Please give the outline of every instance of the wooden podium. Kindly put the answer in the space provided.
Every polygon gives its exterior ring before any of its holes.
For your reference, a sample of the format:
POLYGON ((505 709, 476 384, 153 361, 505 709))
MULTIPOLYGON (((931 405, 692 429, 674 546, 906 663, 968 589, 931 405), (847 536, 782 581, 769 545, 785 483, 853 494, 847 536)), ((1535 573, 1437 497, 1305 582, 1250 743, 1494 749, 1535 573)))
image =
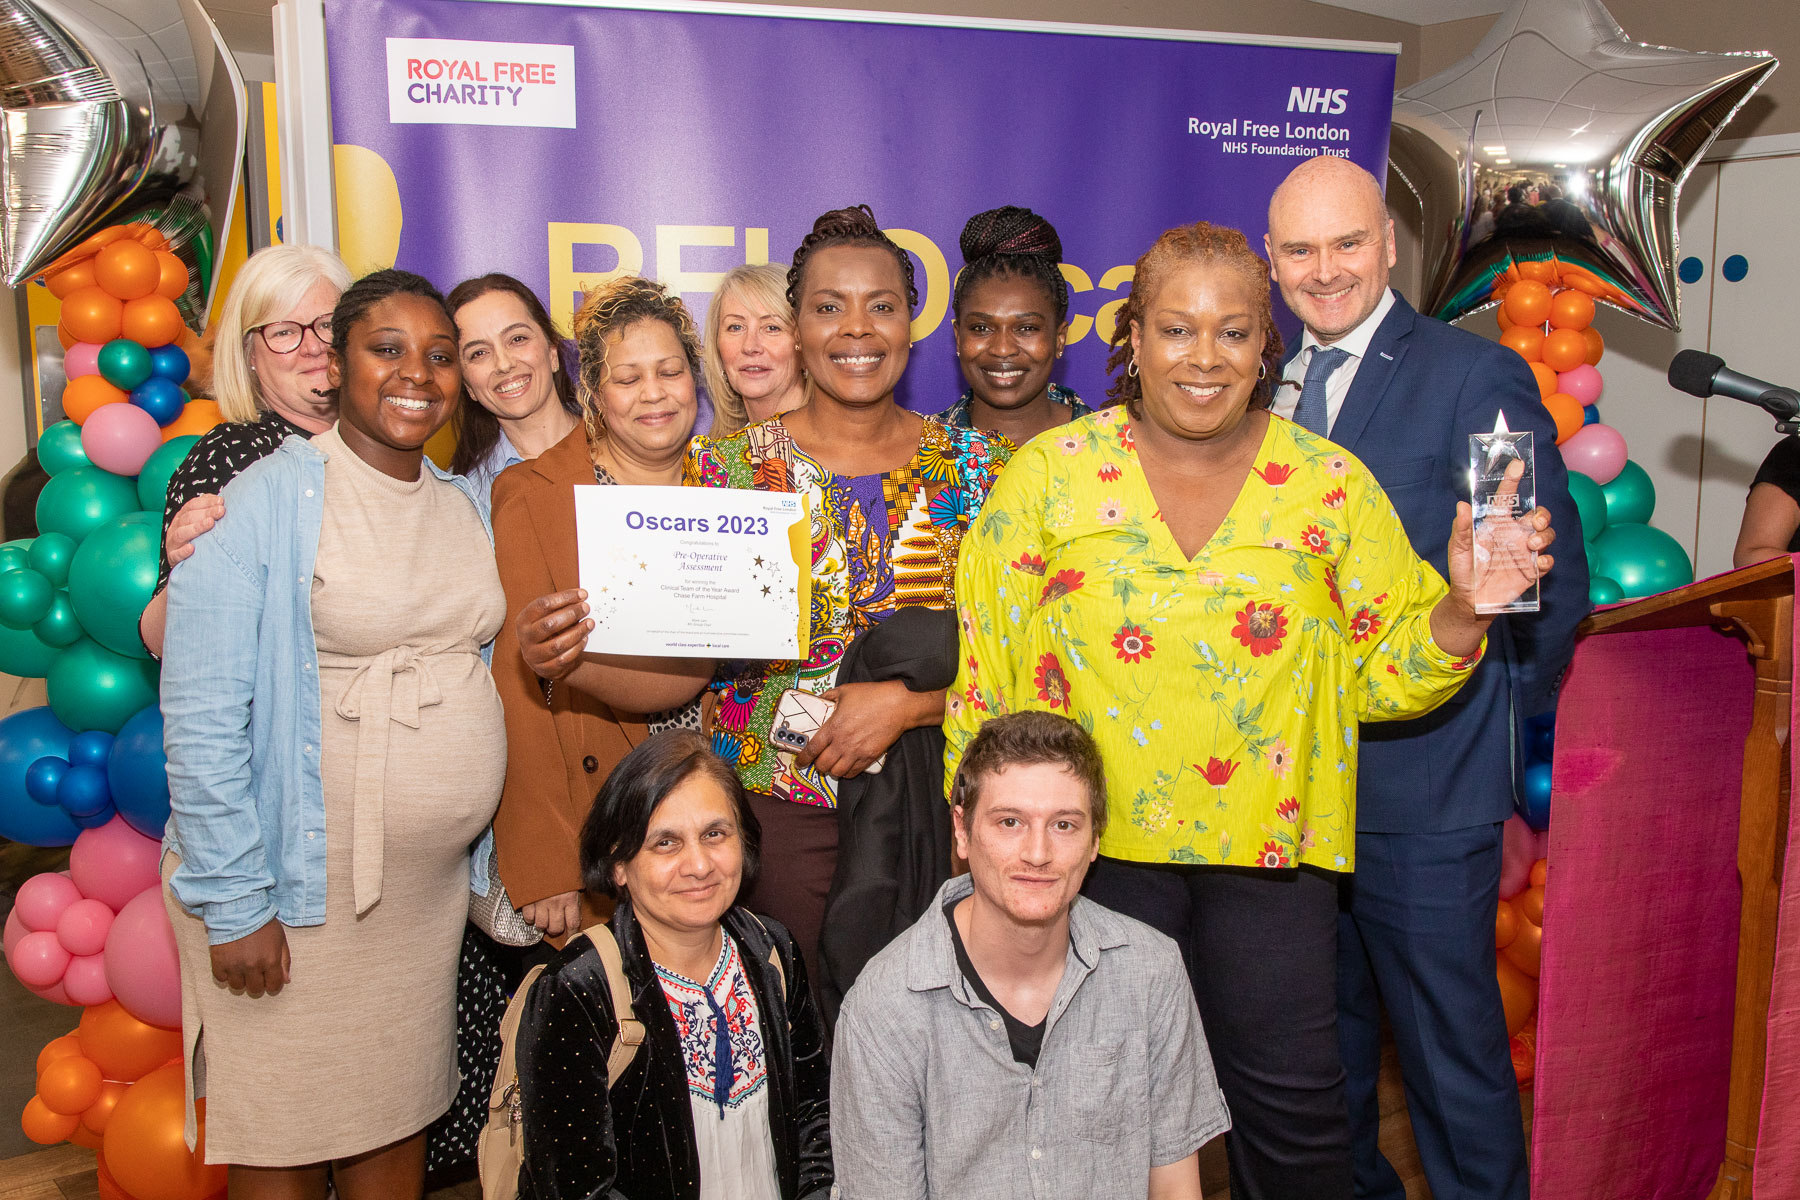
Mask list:
POLYGON ((1710 628, 1743 641, 1755 670, 1755 690, 1749 733, 1743 745, 1736 864, 1742 888, 1724 1161, 1710 1193, 1711 1200, 1746 1200, 1751 1196, 1765 1078, 1768 1021, 1783 867, 1788 843, 1790 772, 1789 732, 1793 653, 1795 563, 1785 556, 1592 615, 1579 629, 1583 639, 1661 630, 1710 628))

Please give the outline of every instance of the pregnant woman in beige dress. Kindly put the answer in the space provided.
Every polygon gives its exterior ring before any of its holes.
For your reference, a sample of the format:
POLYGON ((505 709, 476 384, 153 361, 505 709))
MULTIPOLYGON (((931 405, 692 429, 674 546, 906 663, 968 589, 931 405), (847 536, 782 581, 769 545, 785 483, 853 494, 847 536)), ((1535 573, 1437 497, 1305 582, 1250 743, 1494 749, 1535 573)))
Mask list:
POLYGON ((208 1098, 206 1160, 229 1163, 234 1197, 324 1196, 328 1176, 343 1200, 420 1195, 425 1126, 447 1109, 455 1092, 455 973, 469 885, 469 847, 493 816, 506 763, 501 711, 482 653, 505 615, 485 514, 462 479, 443 475, 422 456, 423 443, 450 418, 460 387, 455 328, 441 296, 420 276, 383 270, 351 286, 334 311, 330 380, 339 395, 339 424, 308 441, 293 438, 226 488, 226 516, 171 577, 163 695, 173 810, 164 869, 183 968, 184 1030, 193 1091, 208 1098))

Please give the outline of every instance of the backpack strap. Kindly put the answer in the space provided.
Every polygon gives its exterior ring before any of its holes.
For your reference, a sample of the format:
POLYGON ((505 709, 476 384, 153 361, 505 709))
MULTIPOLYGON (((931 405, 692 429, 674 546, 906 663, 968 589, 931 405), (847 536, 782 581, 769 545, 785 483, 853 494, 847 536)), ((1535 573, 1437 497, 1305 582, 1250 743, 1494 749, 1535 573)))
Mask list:
POLYGON ((581 931, 597 948, 607 980, 618 1028, 608 1059, 608 1084, 616 1081, 632 1061, 647 1035, 646 1027, 635 1015, 630 984, 624 972, 619 947, 609 926, 602 922, 581 931))

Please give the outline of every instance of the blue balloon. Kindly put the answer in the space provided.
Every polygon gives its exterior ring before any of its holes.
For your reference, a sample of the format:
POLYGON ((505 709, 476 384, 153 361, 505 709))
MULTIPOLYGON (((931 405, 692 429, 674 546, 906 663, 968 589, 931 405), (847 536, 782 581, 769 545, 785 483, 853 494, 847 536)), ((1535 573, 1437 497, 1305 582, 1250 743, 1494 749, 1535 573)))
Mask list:
POLYGON ((32 801, 25 790, 25 776, 31 764, 46 756, 65 757, 73 733, 44 706, 14 713, 0 720, 0 838, 41 847, 71 845, 81 828, 62 808, 45 806, 32 801))
POLYGON ((178 384, 185 382, 191 370, 191 364, 188 355, 178 345, 171 343, 150 350, 152 376, 178 384))
POLYGON ((186 396, 179 384, 160 376, 154 375, 129 393, 130 402, 147 413, 161 426, 167 426, 179 417, 187 400, 186 396))
POLYGON ((107 772, 114 805, 129 825, 145 836, 161 838, 170 816, 170 802, 163 742, 163 718, 158 706, 153 703, 132 716, 121 728, 113 744, 107 765, 107 772))
POLYGON ((103 730, 94 730, 79 733, 71 740, 68 758, 71 765, 88 765, 102 768, 106 766, 114 739, 112 735, 103 730))
POLYGON ((72 818, 75 824, 82 830, 98 828, 107 824, 117 815, 113 807, 109 804, 96 813, 85 816, 72 818))
POLYGON ((1521 815, 1531 828, 1540 832, 1548 829, 1552 788, 1552 765, 1548 762, 1533 762, 1525 768, 1523 783, 1523 806, 1521 815))
POLYGON ((112 805, 106 775, 102 767, 90 764, 71 765, 57 787, 56 800, 70 815, 78 820, 95 815, 112 805))
POLYGON ((57 790, 70 765, 66 759, 51 754, 36 760, 29 765, 24 778, 26 793, 39 804, 52 805, 57 804, 57 790))
POLYGON ((1596 405, 1590 404, 1583 407, 1584 425, 1590 425, 1597 424, 1600 419, 1599 413, 1596 405))
POLYGON ((1531 747, 1532 754, 1538 760, 1547 762, 1552 760, 1554 753, 1555 732, 1554 723, 1539 728, 1533 732, 1531 747))

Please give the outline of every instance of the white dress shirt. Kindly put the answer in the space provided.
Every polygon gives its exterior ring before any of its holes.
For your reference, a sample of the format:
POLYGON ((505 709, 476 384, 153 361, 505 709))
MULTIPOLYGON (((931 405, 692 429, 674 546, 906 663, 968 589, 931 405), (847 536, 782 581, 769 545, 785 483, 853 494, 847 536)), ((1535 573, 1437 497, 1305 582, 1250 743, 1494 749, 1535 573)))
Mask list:
MULTIPOLYGON (((1351 356, 1330 375, 1327 385, 1327 420, 1325 434, 1329 436, 1375 333, 1394 305, 1394 291, 1385 288, 1381 300, 1369 316, 1331 346, 1347 352, 1351 356)), ((1312 355, 1322 345, 1309 329, 1303 332, 1301 351, 1290 360, 1283 373, 1284 385, 1276 389, 1271 412, 1292 420, 1312 355)))

